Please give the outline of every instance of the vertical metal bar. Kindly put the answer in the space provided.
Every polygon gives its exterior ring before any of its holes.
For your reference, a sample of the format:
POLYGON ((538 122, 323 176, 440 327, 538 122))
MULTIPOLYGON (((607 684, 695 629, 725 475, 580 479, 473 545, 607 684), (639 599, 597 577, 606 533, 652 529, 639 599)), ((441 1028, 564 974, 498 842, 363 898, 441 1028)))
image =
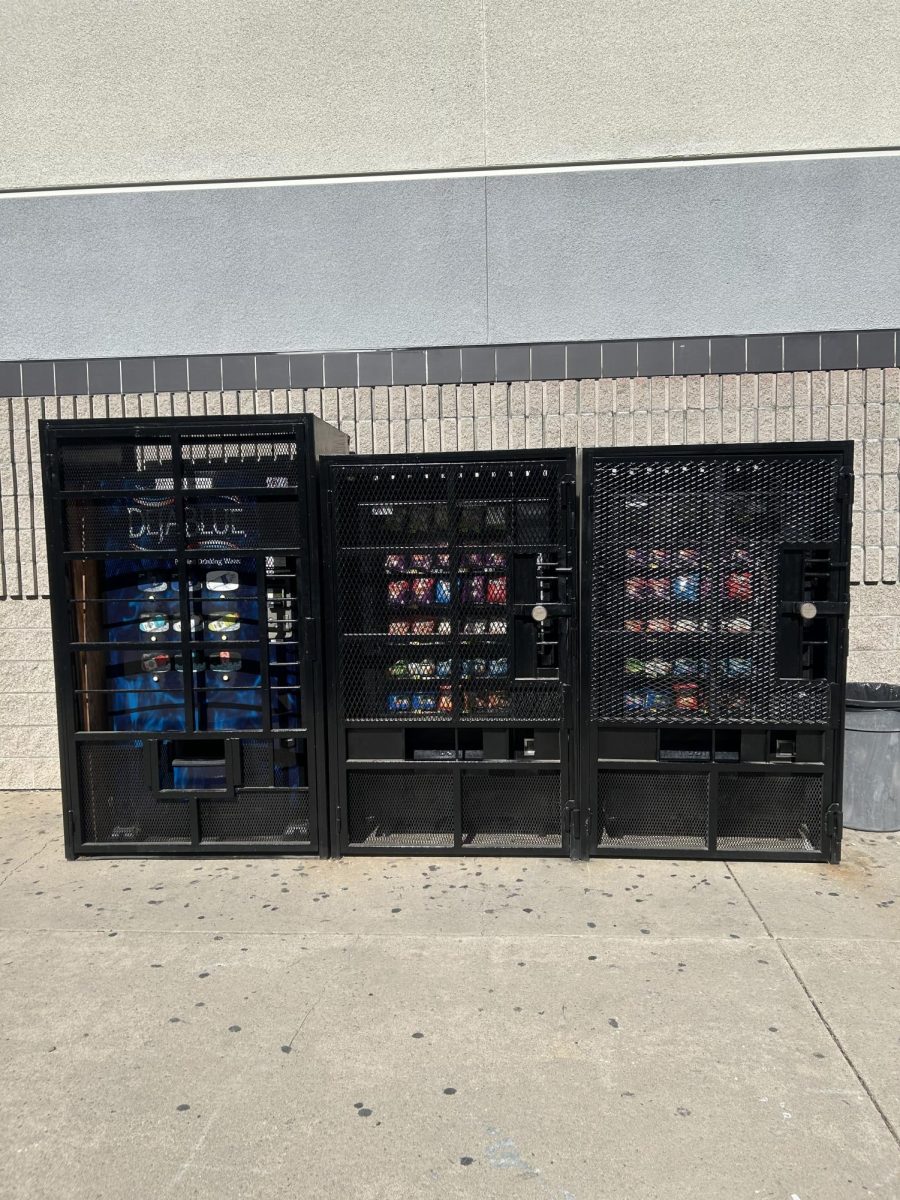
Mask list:
POLYGON ((172 455, 173 483, 175 494, 176 540, 176 564, 179 581, 179 611, 181 623, 181 635, 180 639, 182 658, 183 703, 185 715, 185 728, 187 732, 195 733, 195 684, 193 666, 193 652, 190 644, 191 620, 188 568, 186 553, 185 505, 183 479, 183 465, 181 432, 174 432, 172 436, 172 455))
POLYGON ((271 689, 269 656, 270 650, 268 623, 269 612, 268 607, 268 594, 266 570, 266 551, 258 548, 254 561, 256 566, 257 586, 258 621, 261 681, 261 725, 264 732, 272 733, 271 715, 273 699, 271 689))

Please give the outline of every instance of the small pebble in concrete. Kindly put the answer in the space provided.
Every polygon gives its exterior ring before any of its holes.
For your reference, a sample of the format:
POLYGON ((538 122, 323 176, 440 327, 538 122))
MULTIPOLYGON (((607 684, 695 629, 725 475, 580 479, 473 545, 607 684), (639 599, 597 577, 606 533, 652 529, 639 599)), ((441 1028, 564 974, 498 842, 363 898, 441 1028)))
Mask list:
POLYGON ((190 1105, 184 1103, 180 1104, 176 1107, 176 1111, 181 1112, 187 1111, 190 1109, 190 1105))
POLYGON ((462 1156, 459 1161, 460 1161, 461 1165, 466 1166, 472 1165, 474 1161, 473 1157, 467 1156, 462 1156))
POLYGON ((615 1018, 608 1019, 608 1024, 615 1029, 619 1029, 619 1021, 615 1018))
POLYGON ((691 1116, 691 1109, 684 1107, 678 1107, 676 1110, 677 1115, 684 1117, 691 1116))
POLYGON ((358 1110, 358 1115, 361 1117, 367 1117, 372 1115, 372 1110, 365 1107, 363 1107, 358 1110))
POLYGON ((417 1031, 412 1034, 413 1039, 420 1039, 424 1037, 424 1033, 417 1031))
POLYGON ((235 1033, 241 1031, 241 1027, 238 1025, 229 1026, 229 1031, 235 1033))
POLYGON ((448 1087, 444 1089, 444 1094, 449 1096, 450 1095, 455 1095, 457 1090, 452 1087, 448 1087))

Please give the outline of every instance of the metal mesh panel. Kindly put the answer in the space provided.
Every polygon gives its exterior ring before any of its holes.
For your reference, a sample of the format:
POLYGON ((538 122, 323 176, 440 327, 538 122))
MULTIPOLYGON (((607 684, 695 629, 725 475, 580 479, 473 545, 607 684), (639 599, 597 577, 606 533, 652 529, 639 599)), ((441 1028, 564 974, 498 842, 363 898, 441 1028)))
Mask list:
POLYGON ((117 551, 130 552, 134 551, 153 552, 176 549, 177 533, 174 497, 170 494, 139 494, 126 498, 94 499, 68 499, 65 505, 65 550, 78 552, 117 551))
POLYGON ((347 806, 348 840, 351 847, 384 848, 450 847, 454 846, 454 812, 453 777, 448 773, 418 771, 414 772, 350 771, 347 776, 347 806))
POLYGON ((750 850, 770 852, 819 853, 822 848, 823 781, 820 776, 807 775, 720 774, 718 798, 718 850, 750 850))
POLYGON ((561 808, 561 779, 559 771, 493 771, 462 773, 462 800, 463 845, 473 847, 562 849, 561 808))
POLYGON ((779 547, 790 542, 835 542, 839 534, 837 486, 840 465, 835 457, 801 456, 720 457, 699 455, 690 458, 654 457, 594 461, 593 553, 591 598, 592 666, 592 714, 595 719, 657 724, 798 722, 823 723, 829 719, 828 681, 778 679, 779 547))
POLYGON ((115 489, 141 491, 172 490, 172 446, 170 440, 111 441, 101 438, 88 441, 63 443, 59 449, 60 484, 63 490, 82 490, 115 489))
POLYGON ((259 437, 245 434, 224 434, 182 437, 182 456, 185 488, 279 488, 296 487, 299 478, 296 436, 286 431, 259 437))
POLYGON ((464 720, 557 719, 561 713, 558 649, 553 620, 539 628, 515 606, 560 599, 560 463, 350 465, 334 469, 339 660, 346 719, 410 722, 464 720))
POLYGON ((241 782, 246 787, 271 787, 273 782, 273 749, 271 741, 241 739, 241 782))
POLYGON ((190 818, 186 801, 160 801, 155 798, 148 787, 145 775, 144 751, 142 742, 79 743, 77 751, 83 841, 119 844, 142 842, 190 842, 190 818))
POLYGON ((630 771, 601 771, 599 775, 599 803, 601 818, 600 844, 603 848, 666 849, 705 849, 708 843, 709 777, 707 773, 630 771))
POLYGON ((233 800, 202 800, 199 802, 201 842, 222 841, 270 843, 276 842, 309 843, 309 792, 305 789, 256 791, 244 788, 238 790, 233 800))
POLYGON ((296 498, 274 499, 244 495, 226 496, 219 494, 185 500, 185 536, 188 549, 218 549, 251 548, 296 549, 301 543, 301 511, 296 498))

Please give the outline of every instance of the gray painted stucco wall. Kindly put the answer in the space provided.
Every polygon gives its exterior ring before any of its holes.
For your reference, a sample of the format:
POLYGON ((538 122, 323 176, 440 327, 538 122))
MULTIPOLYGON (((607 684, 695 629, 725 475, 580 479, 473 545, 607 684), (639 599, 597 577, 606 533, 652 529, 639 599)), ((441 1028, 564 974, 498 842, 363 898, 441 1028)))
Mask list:
POLYGON ((311 350, 726 334, 823 329, 894 328, 900 316, 895 282, 900 272, 900 156, 836 158, 293 185, 174 189, 0 198, 0 271, 5 297, 0 310, 0 360, 289 350, 311 350))
POLYGON ((7 0, 0 43, 0 189, 159 181, 275 177, 850 148, 896 146, 900 121, 900 19, 894 0, 748 0, 393 0, 389 3, 323 0, 7 0))

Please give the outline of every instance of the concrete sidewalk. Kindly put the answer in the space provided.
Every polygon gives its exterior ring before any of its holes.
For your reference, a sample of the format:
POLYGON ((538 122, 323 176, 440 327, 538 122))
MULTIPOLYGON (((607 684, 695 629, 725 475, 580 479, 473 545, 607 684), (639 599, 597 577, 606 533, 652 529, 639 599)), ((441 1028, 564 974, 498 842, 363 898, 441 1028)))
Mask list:
POLYGON ((33 1200, 289 1197, 396 1200, 514 1197, 530 1200, 833 1200, 900 1197, 900 836, 847 835, 843 866, 606 860, 586 864, 528 859, 201 859, 64 861, 58 794, 2 793, 0 814, 0 1196, 33 1200))

